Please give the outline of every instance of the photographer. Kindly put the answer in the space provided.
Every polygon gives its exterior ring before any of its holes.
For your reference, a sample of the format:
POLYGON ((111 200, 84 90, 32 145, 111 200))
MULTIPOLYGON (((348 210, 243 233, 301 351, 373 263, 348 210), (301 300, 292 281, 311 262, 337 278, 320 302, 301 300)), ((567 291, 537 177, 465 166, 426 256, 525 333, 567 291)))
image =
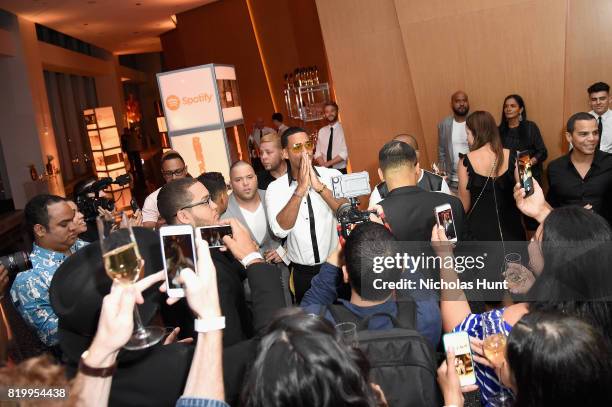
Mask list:
POLYGON ((66 258, 88 243, 78 239, 77 232, 78 228, 74 221, 76 214, 63 197, 51 195, 37 195, 26 204, 24 212, 27 226, 35 242, 30 257, 32 268, 17 275, 11 289, 11 296, 16 308, 22 317, 36 332, 41 341, 46 345, 51 347, 58 344, 58 319, 49 301, 49 288, 56 269, 63 263, 66 258))

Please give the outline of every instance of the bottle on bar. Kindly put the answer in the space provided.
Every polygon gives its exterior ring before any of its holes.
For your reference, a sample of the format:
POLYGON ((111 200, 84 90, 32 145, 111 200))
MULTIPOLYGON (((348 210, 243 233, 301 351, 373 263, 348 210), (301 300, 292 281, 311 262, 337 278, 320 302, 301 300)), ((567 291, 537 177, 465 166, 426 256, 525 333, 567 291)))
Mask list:
POLYGON ((317 85, 321 82, 319 82, 318 70, 316 66, 316 65, 313 67, 314 71, 314 81, 315 85, 317 85))

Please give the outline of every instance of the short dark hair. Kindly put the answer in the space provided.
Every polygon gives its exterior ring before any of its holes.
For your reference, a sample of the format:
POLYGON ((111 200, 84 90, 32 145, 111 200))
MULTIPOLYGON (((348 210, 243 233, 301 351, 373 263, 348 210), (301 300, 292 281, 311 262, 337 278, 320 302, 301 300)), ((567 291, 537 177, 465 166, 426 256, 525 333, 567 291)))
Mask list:
POLYGON ((186 177, 186 178, 175 179, 165 184, 160 191, 157 198, 157 204, 160 215, 168 224, 174 224, 177 212, 183 207, 190 204, 194 196, 187 190, 198 181, 193 178, 186 177))
POLYGON ((381 224, 372 222, 365 222, 353 229, 346 241, 344 250, 347 270, 351 287, 365 300, 378 301, 388 298, 393 290, 387 289, 374 289, 374 279, 380 279, 384 282, 398 281, 403 269, 394 266, 390 268, 382 266, 382 272, 375 271, 376 262, 375 258, 395 257, 398 252, 396 245, 397 241, 391 232, 381 224))
POLYGON ((272 116, 272 120, 274 121, 274 120, 278 121, 282 123, 284 119, 283 114, 279 112, 275 112, 272 116))
POLYGON ((607 83, 603 82, 597 82, 593 84, 587 89, 587 91, 589 95, 593 93, 601 92, 603 91, 609 93, 610 89, 610 87, 607 83))
POLYGON ((181 161, 184 165, 185 163, 185 162, 181 155, 178 152, 171 150, 162 155, 161 163, 163 164, 165 162, 173 159, 177 159, 181 161))
POLYGON ((197 177, 197 180, 205 186, 209 192, 213 201, 216 201, 219 196, 222 192, 227 191, 227 185, 225 180, 223 176, 220 172, 207 172, 197 177))
POLYGON ((575 122, 581 120, 585 120, 589 121, 592 120, 596 120, 594 116, 593 117, 590 113, 584 112, 580 112, 573 114, 568 120, 566 126, 566 131, 571 134, 574 132, 575 126, 575 122))
POLYGON ((303 128, 299 127, 289 127, 288 129, 284 131, 281 137, 281 145, 283 149, 287 147, 288 143, 288 137, 297 133, 301 133, 302 132, 308 134, 303 128))
POLYGON ((417 162, 417 157, 415 149, 408 144, 397 140, 392 140, 384 145, 379 152, 379 166, 382 171, 393 168, 409 165, 415 166, 417 162))
POLYGON ((336 102, 332 101, 329 101, 324 104, 324 108, 328 106, 332 106, 337 110, 335 111, 339 111, 339 108, 336 102))
POLYGON ((49 221, 48 206, 57 203, 66 201, 65 199, 59 196, 47 194, 41 194, 34 197, 28 201, 24 209, 24 214, 28 230, 32 238, 35 238, 34 230, 34 226, 38 224, 42 225, 47 231, 49 226, 49 221))

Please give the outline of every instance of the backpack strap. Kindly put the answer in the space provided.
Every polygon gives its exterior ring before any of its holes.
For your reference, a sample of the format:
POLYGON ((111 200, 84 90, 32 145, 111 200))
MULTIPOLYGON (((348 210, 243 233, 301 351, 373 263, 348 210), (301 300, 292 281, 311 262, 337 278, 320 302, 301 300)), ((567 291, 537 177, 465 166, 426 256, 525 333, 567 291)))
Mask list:
MULTIPOLYGON (((355 323, 358 331, 368 330, 369 323, 373 317, 386 317, 390 319, 394 327, 397 328, 414 329, 415 310, 414 303, 412 309, 412 316, 410 310, 410 302, 407 307, 402 308, 404 313, 403 320, 401 320, 388 313, 382 312, 369 315, 364 318, 360 318, 342 304, 333 304, 325 307, 325 311, 329 310, 336 324, 338 323, 349 322, 355 323)), ((398 317, 400 308, 398 302, 398 317)), ((323 312, 323 317, 326 312, 323 312)))
MULTIPOLYGON (((342 304, 331 304, 326 307, 326 310, 329 310, 336 324, 346 322, 351 322, 356 324, 358 330, 363 330, 362 326, 362 319, 360 318, 342 304)), ((365 328, 367 330, 367 324, 365 328)))
POLYGON ((400 325, 396 327, 407 329, 416 329, 416 303, 413 301, 399 301, 396 303, 398 308, 397 319, 400 325))

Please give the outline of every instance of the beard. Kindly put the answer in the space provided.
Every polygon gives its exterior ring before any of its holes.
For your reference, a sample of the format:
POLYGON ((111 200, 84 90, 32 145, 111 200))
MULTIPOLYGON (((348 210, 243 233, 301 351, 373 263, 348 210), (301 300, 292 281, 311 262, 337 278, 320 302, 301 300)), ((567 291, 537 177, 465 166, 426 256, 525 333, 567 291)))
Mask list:
POLYGON ((456 109, 454 106, 452 109, 455 115, 460 116, 465 116, 468 114, 469 110, 469 106, 465 106, 467 107, 460 109, 456 109))

